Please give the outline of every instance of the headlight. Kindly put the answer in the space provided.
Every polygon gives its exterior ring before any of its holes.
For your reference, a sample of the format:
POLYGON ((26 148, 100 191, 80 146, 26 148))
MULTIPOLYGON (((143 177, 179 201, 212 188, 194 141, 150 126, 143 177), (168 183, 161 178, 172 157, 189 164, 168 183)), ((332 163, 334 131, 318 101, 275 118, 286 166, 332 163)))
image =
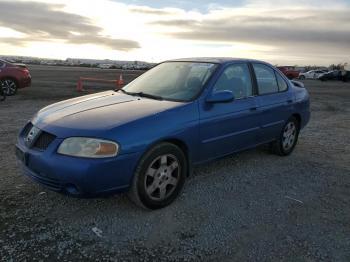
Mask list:
POLYGON ((59 147, 57 152, 60 154, 79 157, 94 158, 98 158, 113 157, 118 154, 119 147, 117 143, 110 141, 92 138, 76 137, 72 137, 64 140, 59 147))

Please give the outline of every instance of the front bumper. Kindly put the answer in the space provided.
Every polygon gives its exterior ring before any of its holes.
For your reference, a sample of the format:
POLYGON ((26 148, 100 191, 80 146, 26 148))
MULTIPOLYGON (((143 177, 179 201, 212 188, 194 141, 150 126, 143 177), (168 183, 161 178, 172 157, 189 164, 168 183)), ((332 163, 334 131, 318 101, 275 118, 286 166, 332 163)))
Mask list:
POLYGON ((55 153, 62 139, 55 139, 45 151, 41 151, 28 148, 19 140, 16 146, 17 154, 23 173, 38 183, 54 191, 76 196, 94 196, 104 194, 123 192, 127 190, 131 184, 136 164, 141 154, 137 153, 121 155, 113 158, 99 159, 89 159, 65 156, 55 153))

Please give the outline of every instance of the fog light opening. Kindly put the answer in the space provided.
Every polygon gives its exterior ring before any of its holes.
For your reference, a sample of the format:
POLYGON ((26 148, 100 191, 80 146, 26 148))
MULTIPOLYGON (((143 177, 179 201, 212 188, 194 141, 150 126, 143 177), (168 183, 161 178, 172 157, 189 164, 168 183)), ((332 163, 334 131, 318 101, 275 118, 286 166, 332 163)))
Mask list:
POLYGON ((70 194, 73 195, 79 195, 80 193, 78 189, 75 185, 71 184, 67 184, 66 186, 65 184, 65 191, 70 194))

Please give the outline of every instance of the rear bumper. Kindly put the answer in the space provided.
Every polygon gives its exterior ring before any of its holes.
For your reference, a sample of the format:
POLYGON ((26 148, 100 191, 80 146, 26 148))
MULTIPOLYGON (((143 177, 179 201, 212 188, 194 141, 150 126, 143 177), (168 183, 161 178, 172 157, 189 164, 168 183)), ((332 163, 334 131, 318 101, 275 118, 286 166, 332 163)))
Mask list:
POLYGON ((29 77, 24 77, 19 80, 19 88, 21 88, 30 87, 31 85, 32 79, 31 81, 31 76, 27 76, 29 77))
POLYGON ((299 128, 303 129, 309 122, 311 117, 311 113, 310 110, 306 110, 302 113, 302 116, 301 127, 299 128))

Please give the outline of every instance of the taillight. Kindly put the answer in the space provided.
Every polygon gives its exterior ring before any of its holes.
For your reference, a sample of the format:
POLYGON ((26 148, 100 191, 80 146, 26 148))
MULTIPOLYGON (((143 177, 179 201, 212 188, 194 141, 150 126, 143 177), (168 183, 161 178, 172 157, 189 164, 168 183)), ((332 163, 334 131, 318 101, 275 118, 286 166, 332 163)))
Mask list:
POLYGON ((25 74, 29 74, 29 70, 28 69, 23 67, 19 67, 18 69, 22 72, 27 73, 25 74))

